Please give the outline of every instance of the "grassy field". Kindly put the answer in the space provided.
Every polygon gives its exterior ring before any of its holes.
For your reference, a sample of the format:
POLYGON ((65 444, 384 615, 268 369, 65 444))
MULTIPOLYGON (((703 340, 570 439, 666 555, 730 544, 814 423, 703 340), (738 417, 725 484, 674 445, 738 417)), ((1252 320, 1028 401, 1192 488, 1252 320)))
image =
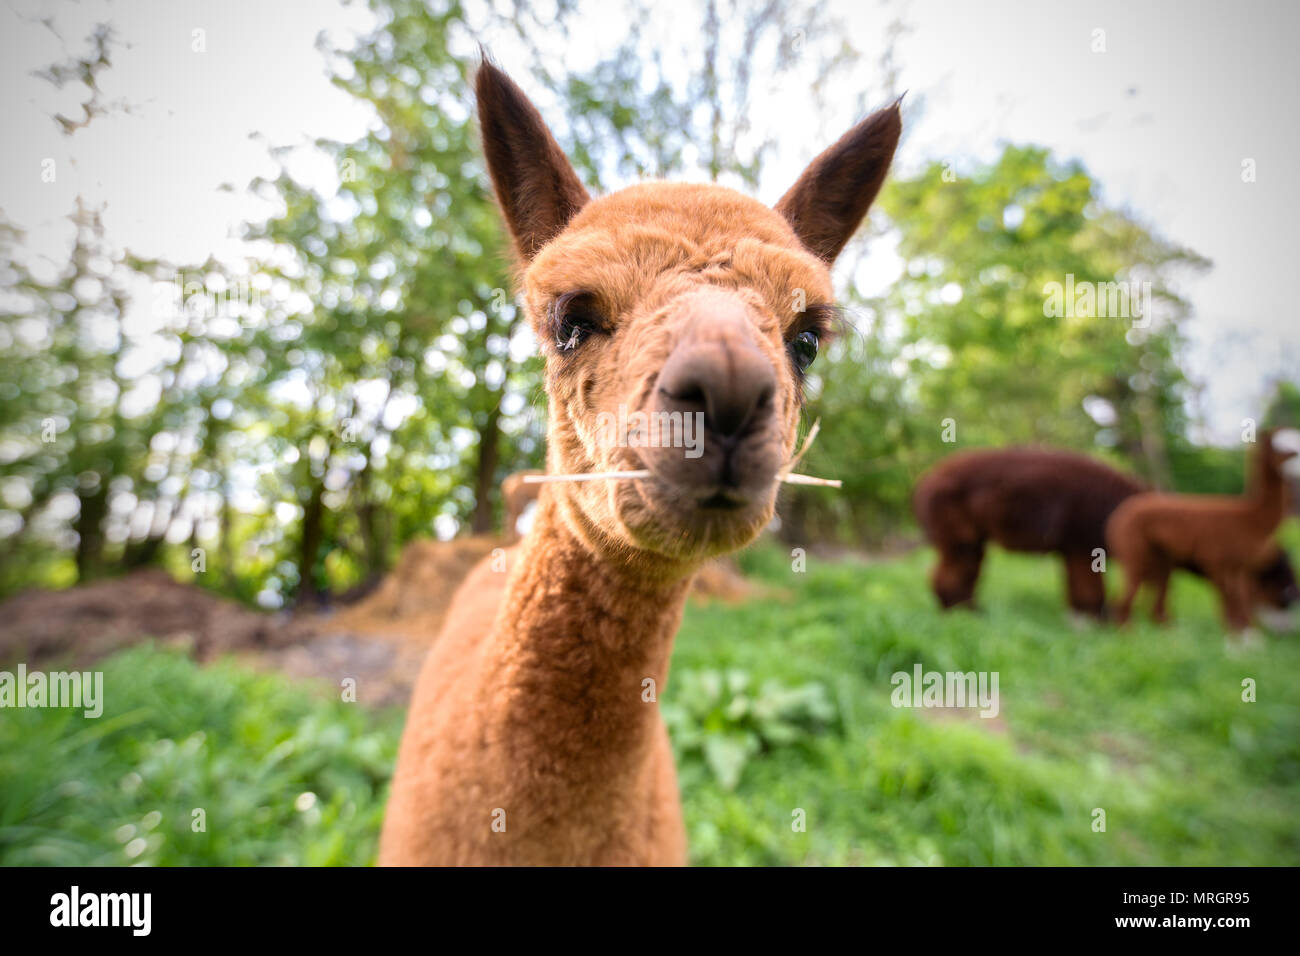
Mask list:
MULTIPOLYGON (((923 586, 928 552, 877 563, 808 561, 805 573, 794 573, 788 556, 769 546, 746 554, 742 565, 771 595, 743 606, 693 605, 687 612, 663 706, 677 746, 693 861, 704 864, 1300 864, 1300 636, 1272 636, 1262 648, 1228 656, 1212 594, 1201 582, 1179 575, 1172 593, 1173 627, 1071 628, 1062 612, 1060 567, 1051 560, 994 553, 981 587, 982 612, 941 615, 923 586), (998 672, 999 716, 985 720, 972 710, 895 708, 891 675, 920 663, 925 670, 998 672), (1246 678, 1256 681, 1256 703, 1241 700, 1246 678)), ((105 716, 93 722, 66 710, 9 710, 0 715, 0 864, 364 864, 372 861, 402 717, 325 699, 318 691, 227 665, 199 669, 177 653, 141 647, 105 662, 105 716)))

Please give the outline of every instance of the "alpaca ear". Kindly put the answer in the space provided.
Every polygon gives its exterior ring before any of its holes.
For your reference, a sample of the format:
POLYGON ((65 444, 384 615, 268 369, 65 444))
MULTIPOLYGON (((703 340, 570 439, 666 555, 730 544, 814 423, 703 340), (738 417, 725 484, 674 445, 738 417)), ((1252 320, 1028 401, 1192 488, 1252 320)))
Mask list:
POLYGON ((901 134, 900 102, 896 103, 867 117, 816 158, 774 208, 786 218, 804 245, 827 264, 832 264, 861 222, 883 183, 901 134))
POLYGON ((568 160, 546 126, 540 114, 520 88, 503 72, 484 60, 476 73, 476 92, 483 146, 494 189, 517 252, 527 262, 591 199, 568 160))

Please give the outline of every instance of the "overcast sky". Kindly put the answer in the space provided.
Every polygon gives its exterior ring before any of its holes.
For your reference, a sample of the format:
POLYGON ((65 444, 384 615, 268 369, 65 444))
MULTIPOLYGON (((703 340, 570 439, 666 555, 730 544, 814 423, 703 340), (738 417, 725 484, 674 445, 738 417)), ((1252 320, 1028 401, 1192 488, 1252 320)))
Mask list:
MULTIPOLYGON (((857 93, 883 99, 884 91, 870 88, 885 26, 896 15, 910 28, 896 47, 900 86, 910 90, 900 167, 908 172, 937 157, 961 166, 992 158, 1003 141, 1042 143, 1062 157, 1078 157, 1104 186, 1104 199, 1215 262, 1212 270, 1182 287, 1192 304, 1190 371, 1206 388, 1199 407, 1214 441, 1235 443, 1241 418, 1260 414, 1265 384, 1272 375, 1300 376, 1300 325, 1290 310, 1289 281, 1296 270, 1292 221, 1300 210, 1297 54, 1291 49, 1300 25, 1300 4, 1161 2, 1018 3, 832 2, 864 56, 860 90, 850 90, 824 114, 808 115, 806 89, 767 90, 755 107, 755 126, 781 131, 782 145, 766 169, 759 198, 773 201, 821 145, 855 120, 857 93), (1244 159, 1255 160, 1256 182, 1241 181, 1244 159), (1105 52, 1093 52, 1098 29, 1104 31, 1105 52)), ((369 117, 327 81, 315 36, 325 29, 342 44, 370 18, 363 7, 334 0, 86 3, 77 6, 17 1, 0 9, 0 106, 7 148, 0 152, 0 211, 31 231, 34 247, 55 248, 76 194, 107 202, 106 222, 113 239, 139 253, 185 262, 238 254, 237 224, 266 211, 248 196, 220 192, 218 186, 274 172, 265 145, 359 136, 369 117), (80 50, 92 24, 108 19, 128 48, 117 51, 105 93, 137 105, 133 114, 96 122, 69 142, 48 118, 52 104, 75 116, 73 100, 61 101, 29 72, 80 50), (38 20, 47 8, 55 10, 67 47, 38 20), (60 164, 56 183, 41 183, 40 163, 51 156, 60 164), (191 50, 194 29, 205 30, 206 52, 191 50)), ((622 33, 605 19, 613 5, 595 0, 564 55, 579 66, 606 51, 601 39, 622 33)), ((669 3, 659 4, 649 34, 678 45, 690 43, 669 3)), ((868 266, 883 281, 898 266, 886 247, 868 266)), ((487 36, 495 56, 509 68, 511 39, 487 36)), ((328 183, 331 170, 304 168, 303 177, 328 183)))

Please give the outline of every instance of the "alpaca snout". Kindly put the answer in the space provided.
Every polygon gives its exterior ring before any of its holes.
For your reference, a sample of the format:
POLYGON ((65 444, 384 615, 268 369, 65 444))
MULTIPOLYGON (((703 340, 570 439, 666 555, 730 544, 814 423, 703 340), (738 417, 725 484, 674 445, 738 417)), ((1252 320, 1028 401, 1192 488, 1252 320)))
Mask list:
POLYGON ((707 506, 738 507, 771 489, 782 461, 783 447, 776 413, 778 380, 773 364, 757 344, 743 315, 723 313, 697 319, 671 352, 659 374, 654 391, 654 412, 660 419, 689 422, 701 439, 694 450, 660 446, 645 458, 654 472, 707 506))

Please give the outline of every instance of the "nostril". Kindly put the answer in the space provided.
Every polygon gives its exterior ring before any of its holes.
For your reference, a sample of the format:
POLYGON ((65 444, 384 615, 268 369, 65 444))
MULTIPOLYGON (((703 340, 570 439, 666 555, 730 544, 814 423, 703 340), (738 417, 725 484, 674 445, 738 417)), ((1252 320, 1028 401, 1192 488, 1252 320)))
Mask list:
POLYGON ((674 351, 661 371, 657 387, 665 405, 680 411, 692 413, 703 412, 706 429, 718 440, 736 439, 744 436, 769 417, 774 405, 777 385, 775 373, 770 362, 758 349, 747 344, 713 342, 687 344, 674 351))
POLYGON ((743 391, 718 389, 708 396, 705 421, 707 426, 719 436, 728 438, 735 437, 745 431, 751 420, 757 407, 757 395, 746 395, 743 391))
POLYGON ((677 382, 674 388, 660 387, 660 392, 675 402, 694 405, 707 405, 707 395, 703 386, 694 382, 677 382))

